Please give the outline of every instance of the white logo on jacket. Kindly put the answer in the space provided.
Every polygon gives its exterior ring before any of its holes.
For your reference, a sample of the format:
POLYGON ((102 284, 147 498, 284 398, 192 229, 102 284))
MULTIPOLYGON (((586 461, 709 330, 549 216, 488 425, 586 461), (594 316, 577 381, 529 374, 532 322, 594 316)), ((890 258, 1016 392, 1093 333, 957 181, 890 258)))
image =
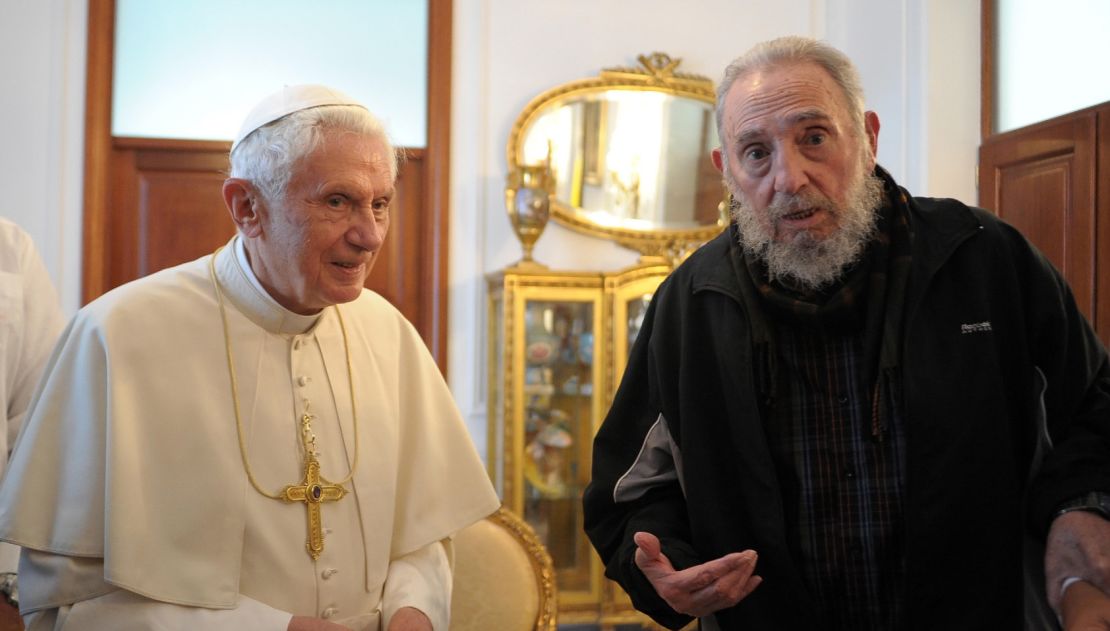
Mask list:
POLYGON ((980 333, 992 331, 992 326, 990 320, 981 322, 961 324, 960 329, 962 334, 980 333))

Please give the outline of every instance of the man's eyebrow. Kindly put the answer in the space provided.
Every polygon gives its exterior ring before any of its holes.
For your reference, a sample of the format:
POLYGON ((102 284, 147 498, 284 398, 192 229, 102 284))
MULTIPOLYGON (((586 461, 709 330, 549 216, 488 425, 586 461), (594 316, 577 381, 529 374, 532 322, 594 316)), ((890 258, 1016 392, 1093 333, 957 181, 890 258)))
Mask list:
POLYGON ((750 128, 741 133, 736 139, 736 146, 743 146, 749 143, 765 136, 765 130, 759 126, 754 128, 750 128))
MULTIPOLYGON (((831 116, 824 110, 819 108, 809 108, 793 112, 785 118, 785 123, 790 126, 813 121, 826 121, 831 120, 831 116)), ((767 135, 765 127, 752 127, 738 134, 735 142, 738 146, 742 146, 750 142, 758 140, 767 135)))
POLYGON ((830 120, 831 118, 827 112, 818 108, 807 108, 793 113, 786 118, 787 122, 792 125, 802 122, 806 122, 814 120, 830 120))

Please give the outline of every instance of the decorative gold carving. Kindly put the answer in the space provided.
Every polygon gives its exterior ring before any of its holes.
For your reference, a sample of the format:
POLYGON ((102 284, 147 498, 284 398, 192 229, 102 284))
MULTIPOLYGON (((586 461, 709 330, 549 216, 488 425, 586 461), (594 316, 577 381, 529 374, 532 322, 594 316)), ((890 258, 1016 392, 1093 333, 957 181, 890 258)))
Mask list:
POLYGON ((678 72, 676 69, 682 60, 661 52, 654 52, 649 55, 638 55, 637 60, 641 63, 639 68, 618 67, 603 69, 599 76, 605 79, 634 83, 641 82, 652 85, 675 89, 687 89, 694 92, 702 92, 707 87, 712 91, 712 80, 704 76, 690 73, 678 72))
POLYGON ((502 507, 487 518, 508 531, 520 542, 527 553, 537 580, 539 591, 539 601, 538 614, 535 627, 536 631, 555 631, 557 620, 557 590, 553 562, 550 555, 531 527, 522 518, 502 507))

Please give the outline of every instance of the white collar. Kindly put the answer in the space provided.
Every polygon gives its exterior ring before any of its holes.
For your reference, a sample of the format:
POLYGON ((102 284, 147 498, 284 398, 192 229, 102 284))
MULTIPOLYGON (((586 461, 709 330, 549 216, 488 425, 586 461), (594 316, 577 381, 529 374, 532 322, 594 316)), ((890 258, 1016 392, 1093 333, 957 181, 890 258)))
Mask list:
POLYGON ((318 322, 323 311, 310 315, 297 314, 281 306, 263 287, 257 278, 247 260, 243 240, 240 235, 235 235, 229 243, 218 255, 216 261, 216 274, 221 290, 232 304, 252 321, 268 331, 280 334, 301 334, 306 332, 318 322))

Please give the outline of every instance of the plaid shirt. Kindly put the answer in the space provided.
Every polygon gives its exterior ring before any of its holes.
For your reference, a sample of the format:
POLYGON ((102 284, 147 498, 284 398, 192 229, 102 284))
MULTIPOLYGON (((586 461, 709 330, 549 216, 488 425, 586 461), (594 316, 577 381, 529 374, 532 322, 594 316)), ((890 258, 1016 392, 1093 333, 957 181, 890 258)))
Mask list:
POLYGON ((793 326, 777 326, 776 331, 785 389, 768 428, 787 494, 786 503, 794 511, 791 534, 803 573, 820 607, 827 629, 860 630, 901 628, 903 620, 904 552, 903 496, 905 485, 904 432, 902 418, 891 418, 881 441, 872 435, 872 384, 864 383, 862 330, 846 334, 793 326))

